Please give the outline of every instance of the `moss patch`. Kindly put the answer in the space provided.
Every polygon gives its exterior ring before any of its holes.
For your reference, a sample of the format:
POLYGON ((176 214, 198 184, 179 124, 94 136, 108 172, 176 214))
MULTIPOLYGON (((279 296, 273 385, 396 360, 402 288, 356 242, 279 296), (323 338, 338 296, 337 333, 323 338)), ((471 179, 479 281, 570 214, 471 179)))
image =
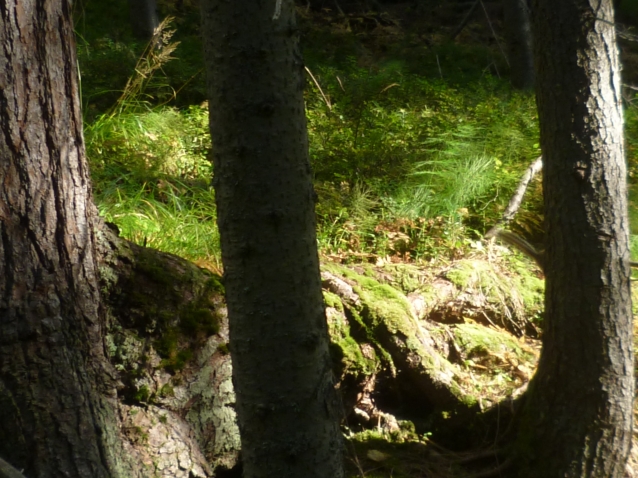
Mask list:
POLYGON ((132 261, 128 273, 122 273, 121 280, 113 294, 119 302, 111 306, 118 311, 118 316, 125 318, 123 326, 137 332, 140 339, 151 343, 162 359, 160 366, 171 372, 181 370, 192 357, 192 350, 208 337, 219 332, 222 317, 223 295, 224 288, 219 277, 179 258, 148 248, 130 245, 132 261))
POLYGON ((329 308, 327 311, 329 331, 331 339, 331 355, 336 369, 337 375, 342 378, 349 373, 356 376, 365 375, 369 375, 376 372, 380 367, 380 361, 373 348, 369 345, 359 343, 351 334, 351 328, 345 314, 342 302, 338 296, 328 291, 324 291, 324 300, 329 308), (366 355, 362 351, 363 346, 366 350, 366 355))
POLYGON ((465 259, 455 263, 454 267, 445 273, 445 277, 455 285, 460 291, 455 300, 466 302, 469 307, 459 305, 458 308, 464 309, 469 318, 478 319, 487 317, 495 323, 519 335, 528 329, 529 320, 535 321, 535 326, 541 323, 544 299, 544 281, 534 275, 528 266, 524 267, 521 263, 517 261, 518 267, 514 271, 502 269, 483 259, 465 259))
POLYGON ((529 350, 524 349, 516 338, 503 331, 498 331, 482 326, 475 324, 457 324, 452 330, 457 342, 468 357, 490 354, 514 353, 523 360, 535 360, 534 354, 529 350))

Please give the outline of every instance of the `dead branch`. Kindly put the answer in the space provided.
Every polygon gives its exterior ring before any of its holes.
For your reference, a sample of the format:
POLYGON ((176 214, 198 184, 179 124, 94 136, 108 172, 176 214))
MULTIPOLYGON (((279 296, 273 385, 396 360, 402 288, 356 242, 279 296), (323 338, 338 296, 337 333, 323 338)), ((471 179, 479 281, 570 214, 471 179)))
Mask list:
POLYGON ((542 156, 539 156, 528 168, 523 176, 502 217, 485 235, 485 238, 488 239, 495 236, 498 230, 504 225, 508 224, 515 216, 522 202, 525 193, 531 181, 534 177, 542 168, 542 156))
POLYGON ((21 473, 8 463, 0 457, 0 478, 25 478, 23 474, 21 473))

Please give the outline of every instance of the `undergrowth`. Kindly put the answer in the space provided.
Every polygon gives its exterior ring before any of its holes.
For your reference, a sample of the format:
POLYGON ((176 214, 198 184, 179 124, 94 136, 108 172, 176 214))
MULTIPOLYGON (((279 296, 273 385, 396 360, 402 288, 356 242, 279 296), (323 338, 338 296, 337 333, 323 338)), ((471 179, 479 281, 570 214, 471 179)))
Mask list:
MULTIPOLYGON (((356 35, 332 36, 324 31, 306 36, 305 54, 309 61, 305 94, 311 158, 317 194, 318 243, 322 254, 343 261, 404 261, 458 258, 498 220, 523 171, 539 154, 536 108, 532 94, 512 91, 506 80, 492 76, 483 64, 469 68, 471 57, 484 62, 490 55, 476 55, 477 47, 442 43, 435 52, 445 72, 453 64, 464 65, 465 82, 442 78, 414 67, 414 48, 398 43, 387 48, 392 54, 374 62, 356 35)), ((220 268, 220 255, 213 193, 211 187, 210 143, 206 103, 184 104, 180 98, 202 98, 200 45, 194 38, 199 32, 181 18, 173 41, 170 24, 158 33, 166 49, 158 51, 135 42, 121 27, 115 35, 103 29, 84 29, 91 33, 80 37, 79 56, 83 77, 83 99, 87 121, 85 134, 96 198, 101 214, 119 226, 123 237, 220 268)), ((517 219, 521 229, 539 229, 541 204, 540 180, 533 183, 517 219)), ((635 109, 627 110, 628 148, 632 175, 637 163, 638 116, 635 109)), ((88 21, 106 7, 87 2, 80 19, 88 21)), ((638 241, 634 240, 631 247, 638 254, 638 241)), ((630 215, 638 216, 634 206, 630 215)))
POLYGON ((307 111, 311 157, 319 197, 318 212, 320 245, 325 253, 346 260, 356 260, 361 257, 413 259, 428 258, 442 254, 455 256, 463 247, 464 241, 482 234, 489 225, 497 220, 521 174, 531 160, 538 155, 538 133, 533 97, 513 92, 501 81, 489 77, 470 88, 461 89, 438 80, 430 80, 405 72, 395 64, 383 65, 373 71, 357 67, 353 60, 345 70, 331 68, 315 71, 307 92, 307 111))

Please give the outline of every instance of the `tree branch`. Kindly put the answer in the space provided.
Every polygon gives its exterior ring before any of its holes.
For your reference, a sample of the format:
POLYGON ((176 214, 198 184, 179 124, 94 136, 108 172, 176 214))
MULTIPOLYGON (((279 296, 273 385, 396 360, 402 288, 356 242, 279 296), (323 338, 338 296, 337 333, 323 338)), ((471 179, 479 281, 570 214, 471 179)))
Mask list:
POLYGON ((0 457, 0 478, 25 478, 25 476, 20 472, 0 457))
POLYGON ((485 235, 486 240, 487 239, 494 237, 501 226, 510 222, 518 211, 527 188, 534 177, 542 168, 542 156, 539 156, 528 168, 523 176, 502 217, 485 235))

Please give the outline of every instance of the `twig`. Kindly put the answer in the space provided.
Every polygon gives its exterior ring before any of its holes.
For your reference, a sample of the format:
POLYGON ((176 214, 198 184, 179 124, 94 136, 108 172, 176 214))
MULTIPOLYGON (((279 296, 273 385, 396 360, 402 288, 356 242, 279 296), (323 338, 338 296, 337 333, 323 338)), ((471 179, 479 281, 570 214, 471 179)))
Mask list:
POLYGON ((437 64, 439 72, 441 79, 443 79, 443 76, 441 67, 438 54, 436 56, 437 64))
POLYGON ((481 5, 484 12, 489 26, 500 50, 508 66, 510 66, 509 61, 505 52, 494 29, 490 19, 487 11, 485 5, 482 0, 478 0, 481 5))
POLYGON ((469 463, 475 461, 498 456, 498 454, 503 453, 504 449, 487 449, 489 450, 484 450, 472 453, 466 456, 460 457, 456 461, 461 464, 469 463))
POLYGON ((523 176, 502 217, 485 235, 486 240, 487 239, 494 237, 501 226, 510 222, 518 211, 525 193, 531 181, 534 177, 542 168, 542 156, 539 156, 528 168, 523 176))
POLYGON ((470 19, 475 10, 478 5, 480 0, 476 0, 472 5, 461 22, 458 26, 454 31, 450 37, 450 41, 454 41, 454 40, 463 30, 469 22, 470 19))
POLYGON ((16 469, 0 457, 0 478, 25 478, 23 474, 16 469))
POLYGON ((310 69, 306 66, 305 65, 305 69, 312 79, 317 87, 330 111, 332 111, 332 107, 330 102, 324 93, 318 82, 312 73, 310 69))
POLYGON ((394 87, 400 86, 401 85, 397 83, 393 83, 383 88, 379 93, 380 94, 381 94, 390 89, 394 87))
POLYGON ((278 20, 281 14, 281 8, 282 0, 278 0, 276 1, 275 10, 272 19, 273 21, 278 20))

